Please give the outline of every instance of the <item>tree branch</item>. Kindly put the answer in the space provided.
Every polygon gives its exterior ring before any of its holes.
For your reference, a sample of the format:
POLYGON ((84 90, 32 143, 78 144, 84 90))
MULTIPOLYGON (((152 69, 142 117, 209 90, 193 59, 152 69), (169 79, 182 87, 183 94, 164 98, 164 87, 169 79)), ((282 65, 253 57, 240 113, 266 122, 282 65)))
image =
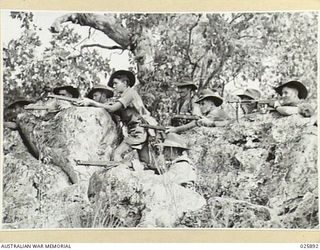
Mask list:
POLYGON ((247 38, 253 38, 258 39, 258 37, 256 36, 246 35, 242 35, 244 36, 239 36, 238 39, 247 38))
POLYGON ((221 60, 220 61, 218 65, 209 75, 205 80, 202 87, 205 88, 216 74, 220 71, 221 71, 227 57, 230 51, 225 45, 222 38, 221 39, 219 34, 220 34, 216 28, 217 27, 212 27, 214 28, 217 35, 217 37, 219 40, 217 44, 218 49, 217 50, 220 55, 221 60), (226 48, 228 49, 226 52, 226 48))
POLYGON ((236 14, 234 18, 228 23, 231 24, 237 19, 245 15, 243 14, 236 14))
POLYGON ((66 22, 71 22, 75 24, 78 24, 82 26, 88 26, 101 31, 105 34, 112 40, 121 46, 122 49, 129 49, 131 44, 131 35, 129 30, 122 26, 122 25, 119 21, 114 14, 106 14, 102 15, 85 13, 75 13, 71 14, 67 14, 57 18, 50 28, 50 32, 57 33, 61 30, 61 25, 66 22))
POLYGON ((94 47, 98 47, 106 49, 113 50, 117 49, 124 50, 122 47, 118 46, 107 46, 99 44, 85 44, 87 45, 83 45, 79 48, 82 50, 83 48, 94 47))
POLYGON ((193 28, 194 29, 197 26, 201 17, 201 14, 199 14, 196 22, 190 27, 188 37, 188 45, 186 51, 187 58, 189 62, 193 67, 192 74, 193 74, 198 65, 197 62, 193 63, 190 54, 191 41, 193 28))

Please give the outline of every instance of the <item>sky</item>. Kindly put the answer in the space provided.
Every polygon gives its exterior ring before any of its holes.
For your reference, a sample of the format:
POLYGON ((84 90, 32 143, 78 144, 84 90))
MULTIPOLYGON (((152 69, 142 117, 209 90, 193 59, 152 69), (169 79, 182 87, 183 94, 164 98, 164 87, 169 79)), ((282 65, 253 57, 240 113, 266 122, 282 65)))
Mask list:
MULTIPOLYGON (((40 38, 42 45, 40 49, 44 50, 45 47, 48 46, 52 35, 49 29, 55 19, 69 12, 53 11, 33 11, 34 17, 34 24, 38 26, 41 30, 37 32, 40 38)), ((10 11, 2 10, 1 13, 1 37, 2 45, 6 46, 11 39, 15 39, 19 37, 21 30, 20 26, 21 22, 18 20, 10 17, 10 11)), ((111 68, 120 69, 127 69, 130 67, 128 59, 128 54, 125 50, 122 54, 119 50, 110 51, 105 49, 95 48, 101 55, 109 59, 111 68)), ((115 45, 115 43, 104 34, 98 30, 94 30, 94 32, 91 32, 91 38, 87 40, 83 43, 78 45, 78 49, 80 49, 80 46, 86 44, 98 43, 106 46, 115 45)), ((83 38, 88 37, 89 32, 89 28, 73 24, 68 22, 68 25, 74 28, 76 32, 82 36, 83 38)))

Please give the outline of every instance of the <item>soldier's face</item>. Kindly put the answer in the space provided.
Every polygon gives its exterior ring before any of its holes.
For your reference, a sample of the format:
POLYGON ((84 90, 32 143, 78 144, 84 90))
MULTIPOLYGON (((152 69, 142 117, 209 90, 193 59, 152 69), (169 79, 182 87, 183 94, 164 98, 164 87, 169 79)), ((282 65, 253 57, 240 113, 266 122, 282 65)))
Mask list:
POLYGON ((298 90, 294 88, 284 87, 282 90, 282 98, 284 106, 286 104, 291 104, 297 102, 299 100, 298 95, 298 90))
POLYGON ((208 99, 204 99, 199 102, 199 104, 201 111, 202 114, 207 114, 214 106, 215 108, 214 102, 210 99, 206 98, 208 99))
POLYGON ((100 91, 95 91, 92 96, 92 99, 97 102, 104 103, 106 100, 107 99, 105 93, 100 91))
POLYGON ((164 147, 164 158, 167 160, 171 161, 178 157, 178 152, 177 148, 173 147, 164 147))
POLYGON ((178 93, 180 97, 184 97, 188 95, 191 91, 191 88, 187 87, 179 87, 177 90, 178 93))
MULTIPOLYGON (((241 103, 241 107, 244 113, 247 114, 252 112, 256 107, 256 103, 252 102, 253 103, 241 103)), ((253 100, 253 99, 249 97, 244 96, 240 99, 245 101, 248 100, 253 100)))
POLYGON ((62 96, 69 97, 73 97, 71 93, 70 93, 66 90, 64 89, 60 89, 62 90, 59 90, 58 94, 62 96))
POLYGON ((117 79, 116 77, 113 81, 113 88, 114 88, 116 92, 121 93, 123 93, 128 87, 128 85, 126 81, 122 79, 117 79))

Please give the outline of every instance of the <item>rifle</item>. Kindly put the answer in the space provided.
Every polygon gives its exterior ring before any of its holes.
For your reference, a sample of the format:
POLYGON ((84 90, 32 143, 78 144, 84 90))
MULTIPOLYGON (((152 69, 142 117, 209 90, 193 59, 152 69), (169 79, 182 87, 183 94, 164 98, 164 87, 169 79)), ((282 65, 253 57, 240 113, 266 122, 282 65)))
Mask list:
POLYGON ((58 110, 50 108, 43 106, 34 106, 32 107, 24 107, 25 110, 39 110, 54 111, 58 111, 58 110))
MULTIPOLYGON (((236 121, 239 122, 239 106, 242 104, 255 104, 253 103, 265 105, 268 104, 272 101, 276 101, 275 99, 271 99, 259 100, 251 99, 253 100, 245 100, 227 101, 228 105, 229 104, 235 103, 236 105, 236 111, 235 109, 236 115, 236 121)), ((269 112, 275 109, 271 108, 264 108, 264 113, 269 112)), ((261 106, 260 107, 261 109, 261 106)))
POLYGON ((75 160, 76 164, 78 165, 95 166, 104 167, 108 169, 110 169, 119 165, 120 163, 121 165, 121 162, 115 161, 89 161, 75 160))
POLYGON ((69 97, 58 95, 53 94, 49 94, 48 97, 49 98, 57 98, 55 99, 67 101, 74 103, 79 101, 81 99, 69 97))
POLYGON ((231 103, 244 104, 259 103, 257 104, 267 104, 272 101, 276 101, 275 99, 271 99, 259 100, 251 99, 253 100, 239 100, 231 101, 227 101, 227 103, 231 103))
POLYGON ((185 119, 194 120, 198 120, 202 117, 196 115, 180 114, 174 114, 173 116, 172 114, 172 119, 185 119))
POLYGON ((139 126, 144 128, 157 130, 162 131, 166 131, 167 129, 166 127, 154 125, 144 124, 139 124, 139 126))

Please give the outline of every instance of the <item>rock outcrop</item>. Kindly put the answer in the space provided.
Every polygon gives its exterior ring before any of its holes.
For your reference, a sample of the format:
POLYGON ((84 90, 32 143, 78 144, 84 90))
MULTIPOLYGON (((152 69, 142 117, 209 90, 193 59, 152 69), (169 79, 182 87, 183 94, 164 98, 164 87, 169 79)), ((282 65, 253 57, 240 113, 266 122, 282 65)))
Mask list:
MULTIPOLYGON (((104 218, 110 216, 117 218, 122 222, 121 226, 130 227, 173 227, 176 221, 183 216, 184 213, 199 210, 205 203, 205 199, 199 194, 192 189, 186 188, 169 180, 163 175, 155 175, 152 170, 132 171, 124 165, 113 169, 96 172, 91 178, 89 192, 89 196, 94 196, 94 214, 100 212, 99 218, 104 218), (108 210, 100 210, 103 205, 108 210)), ((97 225, 104 227, 109 225, 98 219, 97 225)))
POLYGON ((199 187, 199 192, 205 196, 208 202, 207 207, 195 214, 189 215, 184 218, 182 226, 186 221, 190 220, 200 227, 233 227, 248 228, 254 227, 313 228, 318 225, 318 204, 317 129, 312 118, 304 118, 298 115, 287 117, 280 117, 276 114, 256 115, 255 120, 241 120, 224 129, 218 128, 202 128, 193 130, 185 135, 193 146, 191 153, 191 157, 197 165, 200 178, 199 187), (260 215, 262 206, 265 215, 260 219, 256 215, 260 215), (207 219, 202 221, 203 215, 199 213, 204 213, 207 219), (226 222, 226 218, 231 220, 226 222))
POLYGON ((24 140, 34 148, 40 159, 48 155, 53 161, 46 164, 32 156, 25 146, 18 132, 4 129, 4 192, 3 220, 4 228, 141 227, 243 228, 315 228, 319 225, 318 216, 318 204, 317 129, 312 118, 304 118, 298 115, 287 117, 280 117, 275 114, 258 115, 247 119, 243 119, 224 128, 197 128, 183 134, 189 141, 191 148, 189 155, 195 164, 199 176, 194 189, 189 189, 168 181, 161 175, 156 175, 152 170, 136 171, 127 166, 121 165, 110 170, 106 170, 96 166, 79 168, 73 160, 108 160, 113 149, 120 141, 119 132, 110 115, 102 109, 88 108, 70 108, 55 114, 49 114, 37 117, 26 113, 19 116, 20 132, 25 133, 24 140), (74 170, 80 178, 80 183, 71 185, 65 165, 74 170))
POLYGON ((80 219, 82 213, 89 204, 86 193, 91 175, 102 167, 94 166, 78 166, 74 160, 82 160, 109 161, 112 150, 119 144, 119 130, 109 114, 105 110, 97 108, 80 108, 72 107, 57 113, 50 113, 41 111, 26 112, 18 115, 19 132, 5 129, 4 134, 4 187, 3 191, 4 203, 3 223, 5 228, 49 228, 72 227, 84 227, 80 219), (78 180, 77 185, 71 185, 70 175, 75 175, 78 180), (51 159, 44 163, 44 158, 51 159))
POLYGON ((71 179, 76 179, 87 183, 90 177, 98 168, 85 166, 80 166, 76 164, 76 160, 91 161, 109 161, 113 149, 118 145, 121 138, 120 136, 119 129, 114 122, 111 117, 104 109, 88 107, 72 107, 63 110, 57 113, 47 113, 39 117, 35 116, 30 112, 19 115, 18 120, 19 126, 23 133, 27 138, 28 144, 35 148, 35 155, 42 159, 47 158, 51 160, 53 164, 61 167, 71 179))

